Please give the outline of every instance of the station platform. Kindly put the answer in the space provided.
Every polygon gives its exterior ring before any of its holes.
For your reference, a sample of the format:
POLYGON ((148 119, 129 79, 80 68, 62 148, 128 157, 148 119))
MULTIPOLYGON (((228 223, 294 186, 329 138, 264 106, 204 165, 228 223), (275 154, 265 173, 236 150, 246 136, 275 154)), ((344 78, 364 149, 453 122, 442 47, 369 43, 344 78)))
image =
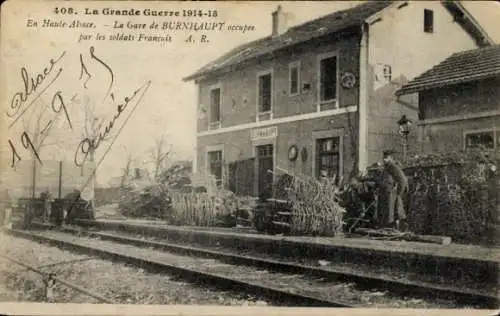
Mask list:
POLYGON ((225 240, 239 241, 240 243, 257 244, 293 245, 312 249, 319 248, 326 250, 337 250, 346 249, 357 250, 372 253, 383 253, 398 254, 407 258, 414 257, 428 257, 466 261, 482 262, 496 264, 500 263, 500 248, 491 248, 482 246, 455 244, 444 245, 416 242, 381 240, 375 240, 361 237, 357 238, 337 237, 282 236, 262 234, 250 228, 229 228, 181 226, 172 226, 161 221, 126 219, 100 219, 97 224, 109 228, 122 226, 128 230, 132 228, 136 231, 154 231, 170 239, 176 235, 180 238, 189 240, 198 239, 220 244, 225 240))
POLYGON ((500 249, 468 245, 452 244, 444 245, 404 241, 372 240, 366 237, 353 238, 341 237, 276 236, 259 233, 250 228, 234 228, 175 226, 156 220, 142 220, 111 218, 105 219, 101 218, 91 222, 80 220, 75 223, 86 227, 93 227, 99 230, 122 232, 135 237, 151 237, 156 241, 225 252, 226 251, 252 257, 263 257, 297 264, 327 266, 335 271, 367 272, 374 275, 389 275, 393 278, 419 282, 424 280, 481 289, 500 293, 500 263, 500 249))

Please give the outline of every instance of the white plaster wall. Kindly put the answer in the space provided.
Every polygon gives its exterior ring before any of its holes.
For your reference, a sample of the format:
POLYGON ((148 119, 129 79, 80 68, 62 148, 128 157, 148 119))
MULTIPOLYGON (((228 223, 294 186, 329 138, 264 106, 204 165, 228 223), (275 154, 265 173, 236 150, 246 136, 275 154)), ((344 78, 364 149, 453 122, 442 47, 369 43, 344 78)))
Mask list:
MULTIPOLYGON (((398 133, 397 120, 404 114, 415 122, 418 118, 418 96, 414 94, 396 98, 395 93, 403 84, 421 74, 456 52, 472 49, 477 47, 473 39, 459 24, 454 22, 451 14, 438 1, 412 1, 400 9, 394 6, 381 15, 381 20, 369 26, 368 53, 367 98, 366 143, 365 153, 367 165, 373 163, 381 158, 383 149, 392 149, 402 153, 401 137, 398 133), (434 33, 424 33, 424 9, 434 10, 434 33), (383 71, 384 65, 390 65, 392 77, 390 82, 384 78, 383 71), (402 101, 411 106, 403 106, 402 101)), ((417 152, 419 147, 415 146, 418 130, 414 128, 410 135, 409 146, 409 152, 417 152)))
MULTIPOLYGON (((382 20, 370 26, 369 39, 369 64, 374 68, 376 76, 384 63, 392 67, 392 78, 403 76, 410 80, 442 61, 453 53, 470 49, 477 47, 470 35, 464 31, 458 23, 454 22, 452 16, 439 1, 410 1, 407 6, 398 9, 394 7, 382 16, 382 20), (434 33, 427 33, 423 32, 424 16, 424 9, 434 10, 434 33)), ((382 81, 377 81, 374 86, 375 89, 386 84, 382 81)))

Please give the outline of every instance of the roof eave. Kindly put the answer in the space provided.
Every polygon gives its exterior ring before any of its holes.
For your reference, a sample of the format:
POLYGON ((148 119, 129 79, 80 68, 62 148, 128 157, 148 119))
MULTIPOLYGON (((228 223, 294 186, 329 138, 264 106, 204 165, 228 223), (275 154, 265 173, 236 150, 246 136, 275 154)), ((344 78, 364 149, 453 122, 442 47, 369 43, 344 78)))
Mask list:
POLYGON ((467 32, 473 37, 480 47, 488 46, 496 44, 495 42, 481 26, 471 13, 466 9, 460 1, 453 1, 445 0, 440 2, 447 8, 453 16, 453 12, 450 9, 450 7, 454 7, 460 11, 464 14, 465 18, 464 20, 457 21, 462 24, 467 32), (466 28, 468 23, 476 32, 476 34, 473 34, 466 28))
POLYGON ((500 73, 492 73, 487 75, 481 76, 475 76, 467 78, 464 78, 460 80, 455 80, 450 82, 446 82, 430 84, 422 84, 407 88, 403 87, 395 92, 395 95, 398 96, 406 95, 420 92, 434 89, 447 87, 460 84, 484 80, 497 77, 500 77, 500 73))
POLYGON ((380 19, 389 11, 396 7, 398 7, 408 2, 409 1, 393 1, 395 2, 385 8, 377 12, 365 19, 365 23, 367 23, 370 25, 380 19))
POLYGON ((197 77, 200 77, 198 75, 194 74, 189 76, 181 79, 183 80, 181 81, 185 82, 189 82, 197 79, 197 77))
MULTIPOLYGON (((339 29, 335 31, 325 33, 320 36, 312 36, 302 41, 283 46, 276 50, 270 51, 265 52, 252 57, 248 59, 242 60, 241 63, 249 62, 249 61, 257 59, 262 58, 267 55, 272 54, 280 50, 288 48, 297 46, 302 44, 316 39, 334 35, 335 34, 340 34, 345 31, 358 28, 366 22, 362 21, 357 25, 352 25, 339 29)), ((202 72, 197 72, 189 76, 182 79, 185 82, 196 80, 201 80, 207 77, 218 73, 231 68, 236 65, 228 65, 222 67, 211 70, 207 70, 202 72)))

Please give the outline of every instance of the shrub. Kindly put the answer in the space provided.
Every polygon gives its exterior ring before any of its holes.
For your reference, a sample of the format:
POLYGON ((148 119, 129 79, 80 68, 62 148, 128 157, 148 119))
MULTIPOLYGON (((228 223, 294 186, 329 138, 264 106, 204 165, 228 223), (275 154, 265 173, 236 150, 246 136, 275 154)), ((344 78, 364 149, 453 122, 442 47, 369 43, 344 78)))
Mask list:
POLYGON ((497 153, 474 151, 470 152, 448 153, 411 157, 403 161, 407 173, 411 178, 412 185, 410 202, 408 215, 411 229, 416 233, 429 234, 447 235, 458 241, 471 242, 490 240, 494 225, 498 224, 497 215, 498 173, 496 169, 500 160, 497 153))
POLYGON ((129 188, 123 188, 120 198, 119 205, 119 209, 124 216, 146 218, 163 218, 168 217, 168 214, 172 211, 171 208, 170 198, 168 196, 168 192, 166 187, 160 184, 155 184, 153 185, 149 185, 141 190, 136 190, 129 188))

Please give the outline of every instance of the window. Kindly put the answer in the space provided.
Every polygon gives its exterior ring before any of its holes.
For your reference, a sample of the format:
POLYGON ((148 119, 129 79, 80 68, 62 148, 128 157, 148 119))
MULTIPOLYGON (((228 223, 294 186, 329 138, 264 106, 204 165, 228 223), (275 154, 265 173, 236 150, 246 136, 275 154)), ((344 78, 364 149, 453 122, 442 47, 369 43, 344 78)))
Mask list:
POLYGON ((320 60, 320 102, 327 102, 335 100, 337 96, 337 56, 332 56, 320 60))
POLYGON ((217 187, 221 187, 222 183, 222 152, 223 151, 220 150, 216 151, 212 151, 208 152, 208 158, 210 174, 214 175, 216 180, 216 183, 217 187))
POLYGON ((434 26, 433 11, 428 9, 424 9, 424 32, 429 33, 433 33, 434 29, 434 26))
POLYGON ((272 74, 270 73, 258 76, 258 100, 259 112, 267 112, 271 111, 272 101, 272 74))
MULTIPOLYGON (((491 131, 482 131, 480 132, 476 132, 466 133, 465 138, 465 148, 468 149, 491 149, 489 150, 495 149, 495 134, 491 131)), ((498 138, 499 133, 497 133, 498 138)), ((498 139, 497 142, 498 145, 498 139)))
POLYGON ((210 90, 210 128, 212 129, 219 128, 220 126, 221 103, 221 89, 219 88, 214 88, 210 90))
POLYGON ((325 171, 328 173, 328 177, 332 177, 336 176, 337 180, 339 178, 340 168, 340 137, 332 137, 330 138, 316 139, 317 162, 316 175, 319 178, 321 171, 325 171))
POLYGON ((256 151, 257 157, 263 158, 264 157, 273 157, 273 145, 271 144, 267 144, 269 145, 256 146, 256 151))
POLYGON ((272 185, 274 178, 274 174, 268 170, 274 171, 273 144, 268 144, 266 145, 256 146, 255 151, 256 149, 257 185, 257 192, 258 196, 262 196, 264 194, 269 194, 269 189, 272 185))
POLYGON ((289 95, 292 96, 299 94, 300 78, 300 64, 297 62, 290 64, 289 69, 289 95))

